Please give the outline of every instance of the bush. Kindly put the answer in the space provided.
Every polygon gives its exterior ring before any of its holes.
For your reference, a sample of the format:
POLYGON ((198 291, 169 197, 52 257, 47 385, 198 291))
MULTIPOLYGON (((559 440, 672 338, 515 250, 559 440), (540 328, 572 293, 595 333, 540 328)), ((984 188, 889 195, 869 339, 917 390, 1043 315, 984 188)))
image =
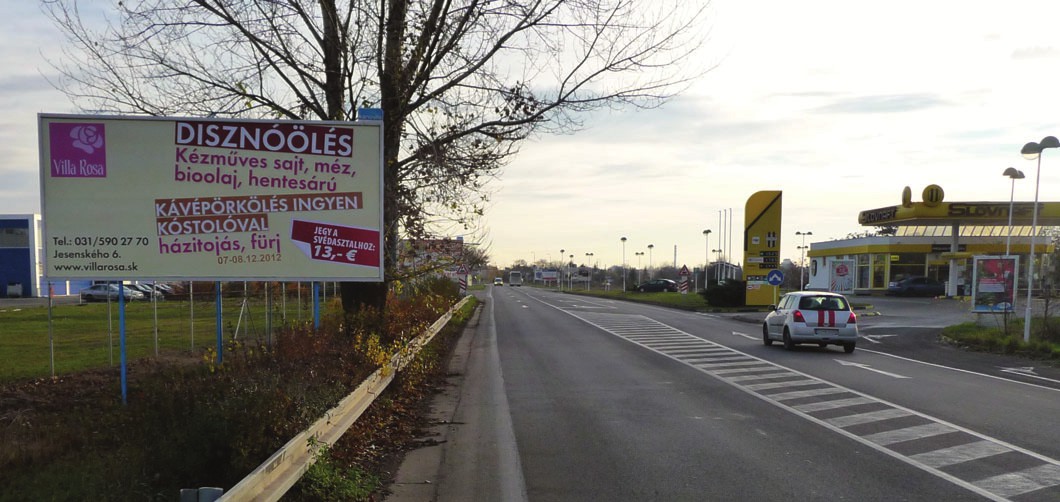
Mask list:
POLYGON ((700 293, 709 305, 716 307, 740 307, 745 305, 746 299, 746 281, 727 280, 725 284, 719 285, 712 285, 707 289, 700 293))
MULTIPOLYGON (((365 316, 370 322, 362 324, 335 314, 327 316, 320 331, 304 325, 276 335, 272 346, 256 340, 230 340, 225 344, 224 365, 216 365, 213 348, 205 350, 199 363, 186 360, 164 363, 149 359, 130 364, 129 405, 123 406, 117 399, 117 374, 113 368, 51 380, 20 382, 0 388, 0 420, 0 445, 0 500, 99 500, 120 499, 165 500, 174 498, 180 489, 202 486, 232 486, 297 433, 316 420, 415 335, 420 333, 454 302, 442 282, 426 288, 433 293, 390 298, 385 315, 365 316)), ((378 481, 342 466, 343 475, 356 474, 353 485, 334 483, 336 474, 326 462, 319 472, 322 489, 342 499, 361 487, 376 490, 378 481)), ((416 365, 411 373, 426 373, 436 362, 421 368, 416 365)), ((339 309, 337 299, 329 306, 339 309)))

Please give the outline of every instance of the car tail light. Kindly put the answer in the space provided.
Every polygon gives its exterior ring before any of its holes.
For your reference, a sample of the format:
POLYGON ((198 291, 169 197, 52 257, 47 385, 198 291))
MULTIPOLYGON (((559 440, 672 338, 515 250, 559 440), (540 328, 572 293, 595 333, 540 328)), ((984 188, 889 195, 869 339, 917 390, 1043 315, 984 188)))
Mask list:
POLYGON ((793 313, 793 319, 795 322, 804 323, 806 322, 804 317, 801 311, 797 310, 796 309, 793 313))
POLYGON ((855 312, 851 312, 848 319, 847 324, 856 324, 857 320, 855 312))

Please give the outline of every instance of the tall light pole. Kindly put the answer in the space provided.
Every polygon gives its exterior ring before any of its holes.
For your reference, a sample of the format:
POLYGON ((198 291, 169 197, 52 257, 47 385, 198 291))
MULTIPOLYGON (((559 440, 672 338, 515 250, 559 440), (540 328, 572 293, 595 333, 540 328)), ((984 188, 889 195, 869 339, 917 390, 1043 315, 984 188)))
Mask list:
POLYGON ((651 244, 650 243, 647 247, 649 251, 649 265, 648 269, 649 275, 649 280, 653 278, 652 270, 653 264, 652 266, 653 261, 652 257, 653 255, 652 251, 655 245, 651 244))
POLYGON ((646 253, 642 252, 639 251, 634 253, 636 254, 638 260, 637 275, 637 281, 638 285, 642 282, 641 279, 641 257, 646 253))
POLYGON ((1041 155, 1044 149, 1060 147, 1060 140, 1053 136, 1047 136, 1037 143, 1031 142, 1024 145, 1021 150, 1023 157, 1029 160, 1037 160, 1037 168, 1032 223, 1030 250, 1028 264, 1028 274, 1027 297, 1025 314, 1024 337, 1024 343, 1029 342, 1030 338, 1032 306, 1031 307, 1034 271, 1034 262, 1035 242, 1038 211, 1038 203, 1040 179, 1040 171, 1041 155))
MULTIPOLYGON (((563 284, 562 277, 560 277, 558 281, 559 288, 561 292, 563 289, 563 284)), ((560 253, 560 259, 562 260, 565 256, 565 250, 561 248, 560 253)), ((569 266, 568 268, 568 274, 569 272, 569 266)))
POLYGON ((585 254, 588 258, 590 267, 589 272, 588 279, 586 282, 586 289, 587 291, 591 289, 592 272, 594 271, 593 260, 594 253, 590 252, 585 254))
POLYGON ((807 246, 805 246, 805 238, 809 235, 813 235, 812 231, 802 232, 797 230, 795 233, 796 236, 801 236, 802 240, 801 244, 799 248, 802 252, 800 260, 800 291, 804 289, 804 280, 805 257, 805 249, 807 249, 807 246))
POLYGON ((800 260, 799 268, 800 276, 800 291, 804 289, 803 273, 805 260, 804 258, 805 250, 809 248, 809 246, 797 246, 797 249, 799 249, 803 256, 800 260))
POLYGON ((704 291, 708 290, 709 284, 708 273, 710 261, 709 258, 709 235, 711 232, 710 228, 702 231, 705 238, 705 256, 704 279, 704 291))
POLYGON ((620 239, 622 243, 622 273, 623 279, 622 283, 623 287, 623 293, 627 292, 626 277, 627 275, 625 249, 625 245, 627 238, 623 236, 620 239))
MULTIPOLYGON (((723 257, 723 250, 725 246, 726 237, 726 228, 725 223, 726 221, 724 217, 725 210, 721 210, 719 213, 719 224, 720 232, 718 246, 718 258, 716 261, 719 267, 721 265, 723 257)), ((721 278, 719 274, 719 283, 721 278)))
POLYGON ((568 268, 569 289, 573 292, 573 277, 570 269, 573 264, 573 259, 574 255, 570 253, 569 257, 568 268))
MULTIPOLYGON (((728 235, 728 243, 727 248, 731 254, 732 250, 733 226, 733 208, 729 208, 728 213, 729 219, 728 226, 729 230, 728 235)), ((730 278, 735 279, 736 277, 736 268, 734 264, 731 268, 730 278)), ((732 262, 731 256, 728 256, 727 264, 732 262)))
POLYGON ((722 249, 714 249, 711 251, 717 254, 716 263, 716 278, 717 282, 721 283, 721 255, 722 249))
POLYGON ((1003 175, 1011 178, 1010 200, 1010 204, 1008 216, 1008 229, 1006 243, 1006 256, 1010 255, 1010 250, 1014 202, 1014 184, 1016 179, 1024 179, 1025 177, 1023 172, 1012 167, 1007 167, 1003 173, 1003 175))

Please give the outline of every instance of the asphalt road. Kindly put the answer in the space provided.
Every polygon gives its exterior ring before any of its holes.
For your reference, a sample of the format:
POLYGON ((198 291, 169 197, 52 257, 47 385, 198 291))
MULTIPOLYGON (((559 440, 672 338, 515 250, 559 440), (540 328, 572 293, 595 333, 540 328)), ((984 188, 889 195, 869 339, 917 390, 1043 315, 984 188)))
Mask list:
POLYGON ((453 385, 440 399, 434 412, 438 424, 426 439, 430 445, 412 452, 399 472, 393 500, 1060 500, 1060 432, 1055 423, 1060 407, 1055 369, 1034 366, 1023 360, 964 352, 932 342, 939 326, 971 315, 953 300, 875 299, 872 314, 859 317, 863 338, 852 355, 835 348, 800 347, 793 351, 763 346, 756 317, 744 315, 706 315, 526 288, 492 288, 452 363, 453 385))

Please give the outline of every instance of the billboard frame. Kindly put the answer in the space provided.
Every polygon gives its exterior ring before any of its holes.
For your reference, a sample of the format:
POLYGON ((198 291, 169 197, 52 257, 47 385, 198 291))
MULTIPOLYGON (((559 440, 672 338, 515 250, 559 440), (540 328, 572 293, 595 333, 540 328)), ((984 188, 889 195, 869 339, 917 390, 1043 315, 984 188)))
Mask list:
MULTIPOLYGON (((38 113, 42 227, 46 279, 226 281, 323 281, 384 282, 385 258, 383 129, 381 120, 327 121, 38 113), (56 220, 70 215, 71 210, 52 199, 92 188, 69 188, 80 186, 102 188, 103 197, 94 199, 107 206, 113 199, 154 200, 153 220, 160 220, 156 203, 163 199, 238 199, 285 198, 303 210, 257 212, 256 218, 267 225, 259 237, 275 238, 276 263, 242 260, 253 246, 246 228, 260 228, 248 215, 224 216, 229 220, 246 219, 236 231, 223 229, 208 217, 179 215, 195 232, 214 224, 212 233, 188 233, 183 249, 193 242, 219 251, 173 255, 166 252, 161 227, 149 233, 142 229, 155 224, 140 217, 116 213, 117 229, 106 231, 116 236, 128 228, 137 228, 131 239, 148 238, 155 250, 135 249, 132 256, 146 258, 136 270, 59 270, 52 266, 70 255, 84 263, 96 254, 127 248, 97 227, 82 225, 86 230, 76 244, 63 236, 72 233, 56 220), (57 124, 97 124, 106 126, 99 135, 116 130, 116 141, 99 142, 105 161, 101 169, 61 177, 63 167, 54 163, 57 149, 49 128, 57 124), (186 147, 219 156, 227 154, 261 164, 237 169, 196 172, 200 177, 230 175, 230 185, 205 182, 180 184, 180 169, 191 171, 192 163, 182 165, 179 150, 186 147), (258 132, 260 137, 283 137, 282 147, 275 148, 266 142, 230 144, 181 143, 186 127, 221 127, 258 132), (332 234, 312 237, 336 245, 328 260, 317 249, 327 247, 295 239, 295 220, 301 223, 300 234, 332 234), (221 250, 221 238, 246 238, 242 252, 225 254, 221 250), (283 174, 283 183, 253 185, 256 166, 263 176, 283 174), (319 170, 328 158, 352 174, 319 170), (279 164, 297 161, 304 163, 303 171, 280 171, 279 164), (99 246, 87 237, 106 237, 107 245, 99 246), (121 178, 131 172, 136 182, 127 182, 121 178), (221 263, 224 256, 231 256, 236 263, 221 263), (141 161, 134 166, 128 159, 141 161), (174 148, 179 152, 174 163, 174 148)), ((208 136, 199 132, 195 141, 205 141, 208 136)), ((110 206, 112 212, 121 213, 126 208, 110 206)), ((92 143, 77 137, 74 142, 92 143)), ((243 138, 228 136, 232 142, 243 138)))

